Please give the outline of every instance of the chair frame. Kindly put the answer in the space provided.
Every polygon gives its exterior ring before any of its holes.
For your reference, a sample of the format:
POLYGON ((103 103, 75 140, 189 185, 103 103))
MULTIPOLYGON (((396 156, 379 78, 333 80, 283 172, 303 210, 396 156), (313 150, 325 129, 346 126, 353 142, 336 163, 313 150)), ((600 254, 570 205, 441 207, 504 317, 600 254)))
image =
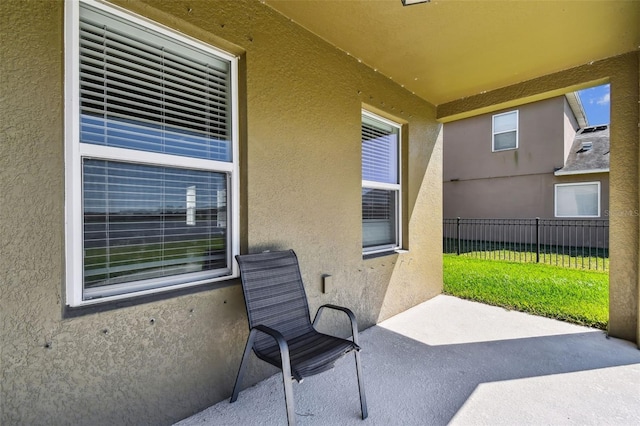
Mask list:
MULTIPOLYGON (((249 334, 235 383, 230 401, 231 404, 237 400, 246 369, 248 359, 253 348, 255 340, 259 333, 264 333, 272 337, 278 345, 282 364, 280 367, 282 372, 288 423, 291 426, 295 424, 295 407, 293 395, 291 366, 290 361, 289 346, 284 336, 278 331, 270 327, 259 324, 252 327, 249 334)), ((353 312, 347 308, 331 304, 326 304, 319 307, 312 323, 312 327, 315 329, 322 313, 325 309, 329 309, 343 312, 347 315, 351 323, 351 328, 352 340, 356 347, 353 351, 355 356, 356 369, 360 399, 361 415, 363 420, 367 418, 368 414, 361 363, 358 338, 358 328, 356 318, 353 312)))

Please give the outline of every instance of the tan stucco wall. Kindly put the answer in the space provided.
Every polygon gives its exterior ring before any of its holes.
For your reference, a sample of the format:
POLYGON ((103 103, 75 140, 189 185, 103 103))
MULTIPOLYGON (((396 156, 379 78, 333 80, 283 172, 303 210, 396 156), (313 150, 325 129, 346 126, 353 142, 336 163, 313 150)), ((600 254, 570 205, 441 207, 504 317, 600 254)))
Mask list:
POLYGON ((639 259, 639 216, 632 213, 638 210, 639 202, 638 178, 639 174, 639 83, 639 52, 632 52, 624 55, 599 61, 476 96, 463 99, 438 106, 438 119, 447 122, 505 108, 524 102, 530 102, 559 95, 571 91, 607 82, 611 83, 611 118, 610 141, 611 146, 610 175, 610 206, 611 214, 610 247, 610 310, 609 333, 613 336, 639 342, 639 259))
MULTIPOLYGON (((441 292, 441 181, 442 143, 434 107, 256 1, 211 2, 202 0, 120 1, 121 5, 198 38, 242 54, 244 98, 242 185, 243 252, 269 248, 293 248, 298 252, 312 310, 323 303, 336 303, 353 308, 363 328, 426 300, 441 292), (406 174, 407 253, 364 260, 361 255, 360 111, 365 103, 403 123, 408 132, 406 174), (321 274, 332 274, 336 283, 333 293, 321 293, 321 274)), ((64 278, 63 1, 7 0, 0 3, 1 28, 0 231, 0 401, 0 424, 155 424, 169 424, 229 396, 248 330, 239 284, 73 318, 63 318, 64 278)), ((245 386, 275 371, 253 362, 245 386)), ((327 326, 335 331, 345 331, 332 319, 327 326)))

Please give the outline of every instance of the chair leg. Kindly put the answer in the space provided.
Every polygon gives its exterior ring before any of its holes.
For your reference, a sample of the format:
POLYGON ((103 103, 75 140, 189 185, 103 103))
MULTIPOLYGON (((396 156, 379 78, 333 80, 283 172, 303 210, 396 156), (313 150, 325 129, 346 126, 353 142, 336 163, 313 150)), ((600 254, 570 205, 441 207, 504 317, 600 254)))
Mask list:
POLYGON ((295 404, 293 396, 292 382, 291 375, 286 373, 283 368, 283 380, 285 396, 285 400, 287 413, 288 425, 291 426, 295 426, 295 404))
POLYGON ((244 373, 246 369, 246 365, 252 348, 255 337, 255 330, 252 330, 249 335, 240 366, 235 383, 230 401, 231 404, 236 401, 239 394, 241 385, 243 380, 244 373))
POLYGON ((359 390, 362 418, 363 420, 368 417, 368 413, 365 393, 364 384, 359 351, 354 351, 355 355, 355 359, 359 390))
POLYGON ((281 355, 282 367, 283 381, 285 396, 285 400, 287 413, 288 425, 293 426, 295 425, 295 402, 293 396, 292 381, 292 377, 290 364, 290 360, 288 350, 281 350, 281 355))

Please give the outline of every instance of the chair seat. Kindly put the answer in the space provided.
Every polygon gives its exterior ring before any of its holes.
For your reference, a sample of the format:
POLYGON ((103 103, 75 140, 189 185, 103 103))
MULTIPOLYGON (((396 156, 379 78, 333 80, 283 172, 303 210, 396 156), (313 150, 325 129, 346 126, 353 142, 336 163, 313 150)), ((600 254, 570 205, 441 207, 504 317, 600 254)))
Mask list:
MULTIPOLYGON (((287 341, 289 348, 291 371, 293 378, 300 382, 305 377, 311 376, 332 369, 336 361, 352 351, 361 349, 352 341, 328 335, 313 330, 287 341)), ((279 348, 276 344, 260 350, 255 350, 256 355, 261 359, 279 368, 282 364, 279 348)))

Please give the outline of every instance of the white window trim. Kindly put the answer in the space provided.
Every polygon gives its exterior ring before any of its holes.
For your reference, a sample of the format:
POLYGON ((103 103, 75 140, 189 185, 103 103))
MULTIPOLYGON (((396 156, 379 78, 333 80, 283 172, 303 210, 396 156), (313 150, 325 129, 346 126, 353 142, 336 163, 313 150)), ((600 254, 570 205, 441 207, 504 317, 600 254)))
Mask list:
POLYGON ((66 0, 65 5, 65 187, 65 256, 66 304, 72 307, 90 305, 183 288, 239 277, 239 270, 234 256, 239 253, 240 241, 239 223, 240 187, 239 179, 238 68, 238 58, 230 54, 177 31, 116 6, 93 0, 66 0), (80 2, 123 18, 135 24, 150 28, 159 33, 229 61, 231 81, 230 85, 232 104, 231 114, 232 148, 232 163, 186 158, 182 161, 174 157, 159 153, 145 152, 143 156, 132 156, 129 150, 121 156, 117 154, 120 149, 79 143, 80 125, 79 120, 80 114, 79 103, 80 95, 79 28, 80 2), (134 291, 123 294, 107 296, 96 299, 83 300, 83 282, 82 179, 81 161, 83 157, 94 157, 126 161, 127 153, 131 161, 140 164, 167 166, 180 168, 213 170, 227 173, 228 184, 227 199, 230 212, 228 223, 231 234, 229 240, 228 253, 231 273, 220 277, 210 278, 174 285, 168 283, 165 287, 147 288, 143 287, 136 290, 136 281, 129 285, 134 291))
POLYGON ((397 154, 398 168, 398 184, 393 184, 366 180, 362 180, 362 188, 366 188, 397 191, 397 198, 396 202, 397 216, 395 231, 397 236, 397 243, 383 246, 377 246, 367 249, 363 247, 363 255, 369 255, 386 252, 395 251, 400 251, 403 246, 402 238, 403 234, 403 226, 402 217, 403 219, 402 202, 403 197, 402 180, 402 126, 395 122, 363 109, 361 112, 362 115, 382 122, 398 129, 398 150, 397 154))
POLYGON ((565 218, 597 218, 601 217, 601 181, 593 181, 591 182, 578 182, 572 183, 554 184, 554 217, 565 218), (558 187, 575 186, 579 185, 583 186, 586 185, 597 185, 597 205, 598 215, 558 215, 558 187))
POLYGON ((503 112, 505 113, 496 114, 492 116, 492 133, 491 142, 492 152, 500 152, 505 151, 514 150, 518 149, 519 145, 519 110, 512 110, 514 111, 503 112), (500 116, 512 114, 514 113, 516 114, 516 125, 515 129, 516 135, 516 142, 515 147, 511 148, 495 149, 495 136, 500 134, 512 132, 515 130, 511 130, 500 132, 495 132, 495 118, 500 116))
POLYGON ((607 168, 603 168, 601 169, 593 169, 581 170, 565 171, 559 170, 553 173, 556 176, 581 175, 588 174, 609 173, 611 169, 607 168))

